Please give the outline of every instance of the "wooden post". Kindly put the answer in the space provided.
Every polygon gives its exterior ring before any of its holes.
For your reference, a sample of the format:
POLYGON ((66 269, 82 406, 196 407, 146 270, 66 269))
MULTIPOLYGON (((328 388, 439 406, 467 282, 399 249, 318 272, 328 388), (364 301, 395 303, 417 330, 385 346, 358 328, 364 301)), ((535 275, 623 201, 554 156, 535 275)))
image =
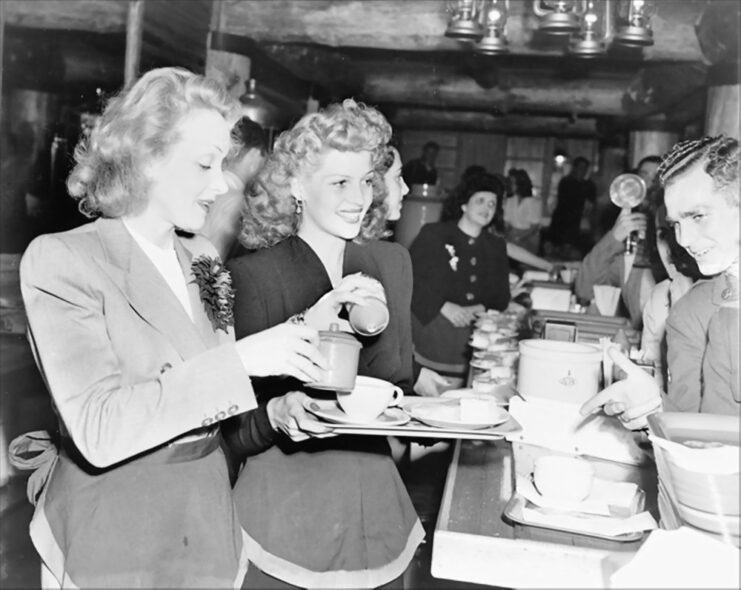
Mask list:
POLYGON ((138 77, 141 58, 143 25, 144 7, 144 0, 130 0, 128 8, 128 13, 126 35, 126 44, 124 74, 124 86, 127 87, 138 77))
POLYGON ((208 43, 206 61, 206 70, 205 75, 222 83, 233 97, 238 98, 247 90, 251 72, 251 59, 245 56, 211 48, 212 34, 223 30, 224 21, 223 8, 221 0, 215 0, 213 4, 210 31, 208 37, 208 43))
POLYGON ((4 56, 3 52, 5 27, 5 3, 0 2, 0 117, 3 116, 2 105, 2 100, 3 92, 2 94, 4 73, 3 62, 4 56))
POLYGON ((666 131, 642 130, 630 131, 629 138, 628 161, 630 168, 636 168, 643 157, 654 155, 660 156, 669 151, 679 138, 678 133, 666 131))
POLYGON ((739 115, 741 87, 738 82, 734 84, 709 85, 707 96, 705 124, 705 135, 717 135, 723 133, 739 140, 740 137, 740 124, 739 115))

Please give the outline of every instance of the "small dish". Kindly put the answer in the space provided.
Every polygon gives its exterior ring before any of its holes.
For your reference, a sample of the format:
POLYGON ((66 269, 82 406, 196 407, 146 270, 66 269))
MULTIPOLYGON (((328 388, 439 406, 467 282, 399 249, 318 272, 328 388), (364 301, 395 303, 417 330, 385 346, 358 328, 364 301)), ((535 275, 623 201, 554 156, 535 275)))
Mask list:
POLYGON ((451 404, 449 399, 445 399, 443 403, 422 405, 408 408, 411 417, 427 425, 439 428, 454 429, 465 429, 478 430, 502 424, 509 419, 509 414, 495 400, 474 398, 459 398, 459 404, 451 404), (479 405, 472 412, 473 416, 467 416, 464 407, 465 402, 473 402, 479 405))
POLYGON ((332 400, 310 400, 305 403, 305 409, 314 415, 328 422, 338 424, 358 426, 371 426, 376 427, 397 426, 405 424, 410 421, 410 416, 405 412, 399 408, 388 408, 378 417, 368 422, 359 422, 351 418, 340 409, 336 401, 332 400))

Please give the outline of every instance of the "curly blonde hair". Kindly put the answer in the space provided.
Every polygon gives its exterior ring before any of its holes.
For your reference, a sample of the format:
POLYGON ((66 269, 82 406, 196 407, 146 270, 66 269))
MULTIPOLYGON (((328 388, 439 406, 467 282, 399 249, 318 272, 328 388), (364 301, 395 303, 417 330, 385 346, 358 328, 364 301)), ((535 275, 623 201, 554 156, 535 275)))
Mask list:
MULTIPOLYGON (((335 103, 318 112, 306 115, 292 128, 279 136, 263 168, 248 192, 242 211, 243 226, 239 238, 242 245, 251 250, 270 247, 297 233, 302 218, 290 187, 292 180, 319 167, 321 156, 329 149, 354 152, 371 151, 372 163, 375 169, 383 157, 386 144, 391 136, 391 127, 382 114, 373 108, 348 98, 341 103, 335 103)), ((374 178, 372 202, 363 220, 356 242, 377 239, 385 234, 386 212, 384 202, 385 192, 381 191, 383 179, 374 178)))
POLYGON ((80 211, 89 217, 100 216, 113 218, 141 211, 147 204, 149 183, 144 173, 145 164, 153 159, 162 157, 177 140, 179 123, 195 109, 215 110, 224 118, 231 128, 239 118, 241 109, 238 101, 229 95, 225 88, 218 82, 179 68, 170 67, 150 70, 132 85, 111 98, 88 136, 83 138, 76 147, 74 155, 76 164, 67 181, 68 194, 79 200, 80 211))

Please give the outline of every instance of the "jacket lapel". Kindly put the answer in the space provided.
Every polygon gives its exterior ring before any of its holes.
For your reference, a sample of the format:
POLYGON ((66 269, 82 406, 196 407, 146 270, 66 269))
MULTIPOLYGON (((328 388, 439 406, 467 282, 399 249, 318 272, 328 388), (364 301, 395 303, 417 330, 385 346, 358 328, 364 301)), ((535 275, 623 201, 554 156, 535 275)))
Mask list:
MULTIPOLYGON (((96 223, 96 229, 103 248, 104 259, 99 261, 101 268, 119 288, 134 310, 154 328, 165 336, 184 359, 197 355, 206 349, 206 345, 200 334, 198 329, 157 269, 136 243, 119 219, 99 219, 96 223)), ((193 306, 194 318, 203 309, 202 305, 193 306)))

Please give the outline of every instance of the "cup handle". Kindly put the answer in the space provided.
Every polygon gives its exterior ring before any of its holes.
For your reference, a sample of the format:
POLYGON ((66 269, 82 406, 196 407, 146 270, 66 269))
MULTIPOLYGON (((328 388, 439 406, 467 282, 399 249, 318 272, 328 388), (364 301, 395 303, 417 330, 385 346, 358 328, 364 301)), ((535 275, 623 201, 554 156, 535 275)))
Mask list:
POLYGON ((404 397, 404 394, 401 388, 397 386, 394 386, 394 393, 390 402, 389 406, 399 406, 404 397))

